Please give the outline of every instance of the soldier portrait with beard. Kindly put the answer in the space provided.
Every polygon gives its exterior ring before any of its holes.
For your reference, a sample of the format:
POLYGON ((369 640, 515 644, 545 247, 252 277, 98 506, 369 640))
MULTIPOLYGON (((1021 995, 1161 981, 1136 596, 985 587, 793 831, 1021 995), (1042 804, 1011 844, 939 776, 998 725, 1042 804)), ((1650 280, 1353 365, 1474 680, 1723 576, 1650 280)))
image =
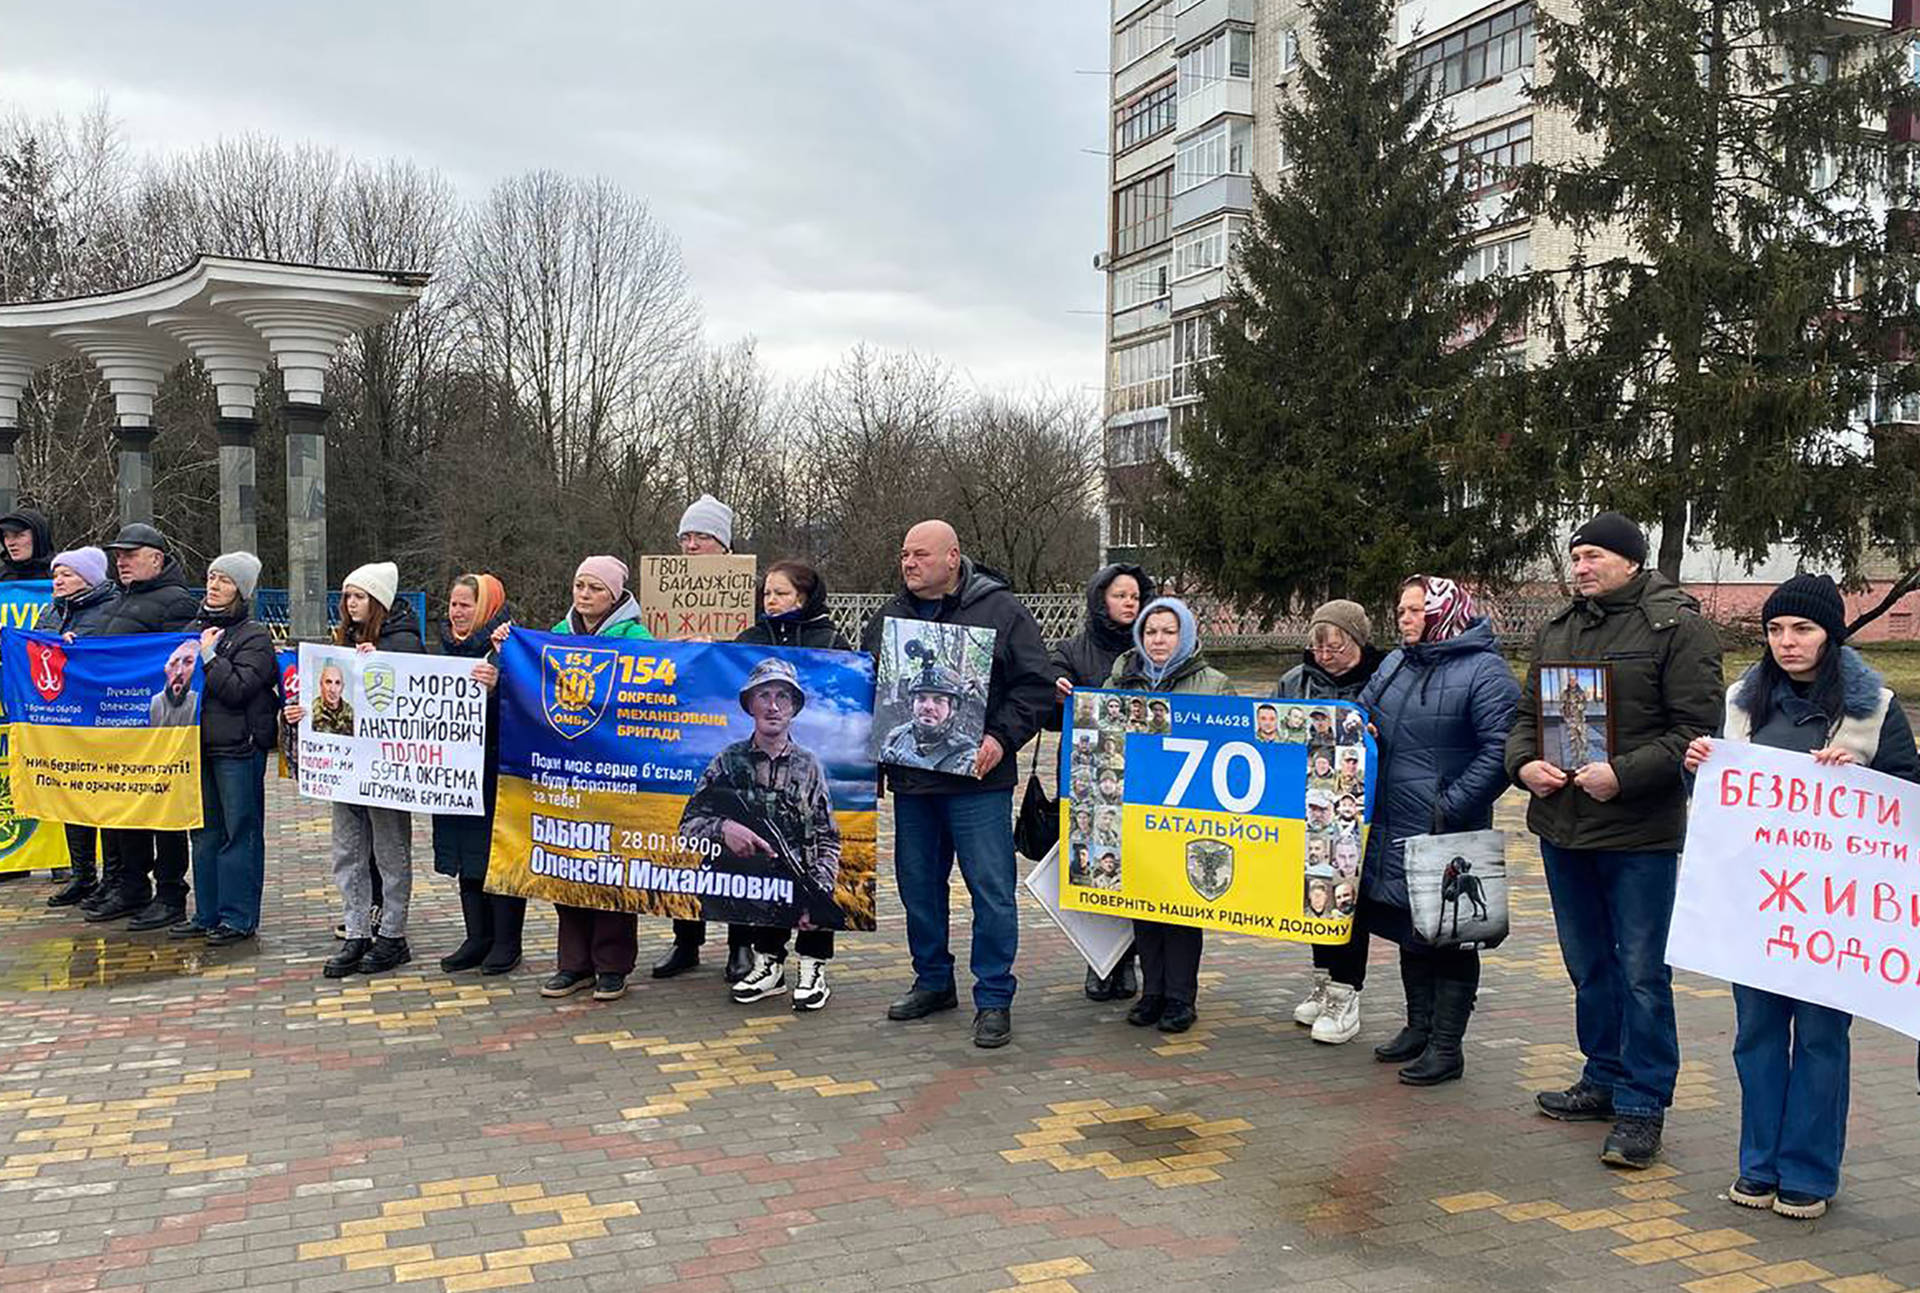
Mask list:
POLYGON ((912 717, 888 731, 881 749, 880 762, 960 775, 972 775, 979 742, 957 729, 965 688, 955 672, 928 657, 908 688, 912 717))

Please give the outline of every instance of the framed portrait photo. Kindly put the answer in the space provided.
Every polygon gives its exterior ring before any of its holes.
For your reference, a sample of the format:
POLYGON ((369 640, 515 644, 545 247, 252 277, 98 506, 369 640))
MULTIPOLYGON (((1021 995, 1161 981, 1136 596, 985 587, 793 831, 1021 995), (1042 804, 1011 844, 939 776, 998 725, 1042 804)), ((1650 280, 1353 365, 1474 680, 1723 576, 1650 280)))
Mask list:
POLYGON ((1614 742, 1612 668, 1606 663, 1542 664, 1536 670, 1536 707, 1541 758, 1570 773, 1590 763, 1610 761, 1614 742))

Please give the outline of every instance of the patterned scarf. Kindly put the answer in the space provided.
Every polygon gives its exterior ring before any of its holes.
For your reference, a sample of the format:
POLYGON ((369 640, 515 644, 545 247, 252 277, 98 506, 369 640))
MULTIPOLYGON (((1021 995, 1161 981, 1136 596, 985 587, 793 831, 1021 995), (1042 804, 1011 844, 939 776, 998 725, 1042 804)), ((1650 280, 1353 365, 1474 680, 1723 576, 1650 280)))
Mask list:
POLYGON ((1425 624, 1420 640, 1424 642, 1440 642, 1459 636, 1476 619, 1476 610, 1470 594, 1454 581, 1440 577, 1418 576, 1418 582, 1425 590, 1425 624))

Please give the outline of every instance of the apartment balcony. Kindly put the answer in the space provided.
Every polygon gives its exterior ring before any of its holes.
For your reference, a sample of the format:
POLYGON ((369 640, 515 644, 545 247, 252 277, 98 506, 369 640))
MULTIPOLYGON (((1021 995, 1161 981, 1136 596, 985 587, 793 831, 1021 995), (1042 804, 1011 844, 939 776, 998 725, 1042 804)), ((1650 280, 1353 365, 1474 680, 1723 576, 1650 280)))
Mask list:
POLYGON ((1175 282, 1171 289, 1171 311, 1176 314, 1220 300, 1226 295, 1228 284, 1224 267, 1204 272, 1175 282))
POLYGON ((1179 98, 1177 114, 1177 133, 1185 134, 1204 125, 1224 114, 1252 117, 1254 113, 1253 85, 1251 79, 1225 78, 1199 88, 1179 98))
POLYGON ((1187 45, 1230 21, 1252 25, 1257 19, 1257 0, 1189 0, 1175 15, 1175 48, 1187 45))
POLYGON ((1130 96, 1138 90, 1175 69, 1172 42, 1168 41, 1161 44, 1158 48, 1116 71, 1113 76, 1112 97, 1116 102, 1130 96))
POLYGON ((1169 132, 1157 138, 1139 145, 1117 156, 1114 161, 1114 182, 1116 186, 1127 183, 1138 176, 1163 167, 1172 162, 1174 155, 1174 133, 1169 132))
POLYGON ((1113 315, 1111 337, 1116 342, 1126 340, 1142 332, 1158 327, 1163 327, 1170 321, 1171 313, 1168 297, 1161 298, 1117 312, 1113 315))
POLYGON ((1244 175, 1223 175, 1174 197, 1172 205, 1172 227, 1177 230, 1185 226, 1217 215, 1225 211, 1250 212, 1253 206, 1251 177, 1244 175))

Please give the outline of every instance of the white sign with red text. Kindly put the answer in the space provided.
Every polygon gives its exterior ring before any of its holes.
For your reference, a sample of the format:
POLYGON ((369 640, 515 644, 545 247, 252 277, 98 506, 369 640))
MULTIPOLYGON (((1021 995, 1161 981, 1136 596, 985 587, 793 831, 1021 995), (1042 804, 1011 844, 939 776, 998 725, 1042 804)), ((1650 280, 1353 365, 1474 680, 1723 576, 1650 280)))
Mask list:
POLYGON ((1818 765, 1806 754, 1717 739, 1697 776, 1667 953, 1670 965, 1859 1015, 1920 1038, 1920 786, 1860 767, 1818 765))

